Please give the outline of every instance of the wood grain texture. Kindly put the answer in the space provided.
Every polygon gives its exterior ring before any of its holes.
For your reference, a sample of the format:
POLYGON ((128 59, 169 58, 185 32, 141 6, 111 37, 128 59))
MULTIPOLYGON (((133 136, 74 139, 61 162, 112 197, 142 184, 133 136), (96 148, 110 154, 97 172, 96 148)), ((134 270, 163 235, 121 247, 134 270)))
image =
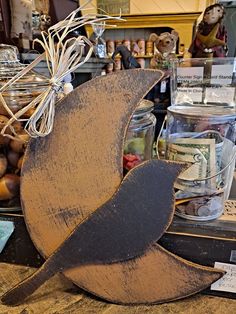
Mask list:
POLYGON ((118 190, 113 197, 94 212, 78 225, 71 234, 53 254, 49 256, 47 260, 37 272, 19 284, 8 292, 1 298, 2 302, 12 305, 20 303, 47 280, 58 272, 61 272, 82 265, 107 264, 126 260, 137 256, 141 256, 151 244, 153 244, 162 236, 172 220, 174 212, 174 181, 182 170, 186 168, 185 164, 176 163, 159 160, 151 160, 143 163, 130 171, 121 184, 118 190), (163 180, 156 180, 157 177, 162 177, 163 180))

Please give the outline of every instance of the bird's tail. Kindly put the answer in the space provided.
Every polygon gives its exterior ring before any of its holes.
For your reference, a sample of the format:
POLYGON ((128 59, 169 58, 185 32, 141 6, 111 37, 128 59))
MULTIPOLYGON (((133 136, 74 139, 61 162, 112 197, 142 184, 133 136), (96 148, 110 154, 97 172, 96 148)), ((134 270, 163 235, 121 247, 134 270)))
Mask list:
POLYGON ((48 266, 46 261, 45 264, 37 270, 37 271, 7 292, 2 296, 1 300, 3 304, 9 305, 13 306, 23 302, 24 299, 30 295, 36 290, 45 282, 53 276, 56 272, 51 270, 48 266))

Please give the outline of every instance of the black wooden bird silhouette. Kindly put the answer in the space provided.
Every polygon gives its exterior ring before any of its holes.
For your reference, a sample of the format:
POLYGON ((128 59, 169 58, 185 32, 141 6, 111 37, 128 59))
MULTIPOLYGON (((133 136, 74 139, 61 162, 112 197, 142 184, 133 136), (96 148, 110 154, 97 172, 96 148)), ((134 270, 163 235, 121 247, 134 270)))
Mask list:
POLYGON ((131 69, 138 68, 142 67, 140 65, 137 61, 132 55, 130 50, 124 45, 119 45, 115 50, 115 51, 112 56, 113 61, 115 57, 118 54, 122 55, 121 56, 121 61, 124 68, 125 69, 131 69))
POLYGON ((75 229, 65 241, 47 260, 44 265, 31 276, 14 288, 5 294, 2 298, 2 302, 8 304, 13 305, 18 303, 35 291, 38 287, 55 274, 76 266, 87 265, 93 263, 101 264, 122 261, 138 256, 144 253, 148 247, 159 239, 167 228, 172 220, 174 205, 174 196, 173 183, 181 171, 185 168, 184 164, 170 162, 158 160, 154 160, 143 163, 129 172, 122 182, 119 189, 112 198, 87 218, 79 225, 75 229), (156 178, 163 178, 163 180, 156 180, 156 178))

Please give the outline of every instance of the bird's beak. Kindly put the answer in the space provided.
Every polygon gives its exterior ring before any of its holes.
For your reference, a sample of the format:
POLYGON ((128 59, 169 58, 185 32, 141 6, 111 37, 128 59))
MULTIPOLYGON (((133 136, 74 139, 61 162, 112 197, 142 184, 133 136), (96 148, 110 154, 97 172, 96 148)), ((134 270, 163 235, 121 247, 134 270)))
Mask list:
POLYGON ((169 167, 170 167, 170 170, 174 177, 175 175, 176 179, 180 174, 180 173, 184 171, 191 166, 191 163, 178 162, 174 161, 165 161, 167 162, 169 167))

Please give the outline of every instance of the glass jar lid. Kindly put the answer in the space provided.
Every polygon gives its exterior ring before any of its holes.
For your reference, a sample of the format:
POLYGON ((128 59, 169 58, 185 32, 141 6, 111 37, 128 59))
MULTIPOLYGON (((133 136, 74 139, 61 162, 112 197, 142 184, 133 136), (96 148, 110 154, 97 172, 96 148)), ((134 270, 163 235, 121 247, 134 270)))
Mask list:
POLYGON ((137 117, 145 115, 147 113, 151 112, 153 110, 154 104, 152 101, 144 99, 143 98, 140 102, 133 115, 135 117, 137 117))
MULTIPOLYGON (((49 82, 49 78, 32 70, 30 70, 15 82, 7 87, 2 93, 3 96, 8 106, 13 112, 17 111, 28 104, 36 97, 48 88, 49 82)), ((18 52, 17 48, 13 46, 1 44, 0 47, 0 89, 11 79, 27 66, 27 65, 20 63, 17 56, 18 52)), ((8 115, 8 113, 0 101, 0 114, 8 115)))
MULTIPOLYGON (((18 57, 18 52, 17 47, 3 44, 0 44, 0 87, 4 86, 7 82, 27 66, 26 64, 20 64, 18 57)), ((32 70, 31 70, 10 86, 7 90, 22 88, 28 88, 32 89, 32 87, 44 86, 48 86, 49 79, 46 77, 32 70)))
POLYGON ((220 107, 215 106, 213 107, 205 106, 207 107, 201 106, 202 107, 194 106, 190 107, 184 106, 171 106, 167 108, 168 112, 169 112, 174 115, 193 119, 208 119, 225 120, 235 120, 236 116, 236 114, 235 109, 226 107, 220 107))

